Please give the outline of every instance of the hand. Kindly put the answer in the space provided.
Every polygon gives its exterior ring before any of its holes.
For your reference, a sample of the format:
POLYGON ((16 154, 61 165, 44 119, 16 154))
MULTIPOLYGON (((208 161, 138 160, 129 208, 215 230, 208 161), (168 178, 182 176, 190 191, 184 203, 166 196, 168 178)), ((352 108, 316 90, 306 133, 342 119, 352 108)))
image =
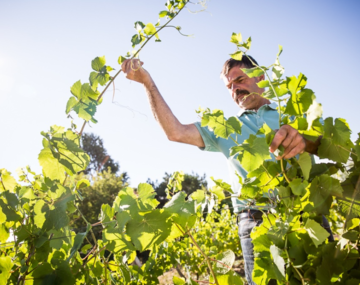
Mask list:
POLYGON ((128 59, 123 62, 121 66, 122 70, 127 78, 134 81, 144 84, 151 80, 150 74, 143 68, 141 67, 144 63, 137 59, 128 59))
POLYGON ((277 131, 272 142, 270 146, 270 152, 274 152, 281 144, 285 149, 283 155, 276 157, 277 161, 283 158, 288 159, 302 153, 306 150, 307 142, 304 137, 301 136, 297 130, 288 125, 284 125, 277 131))

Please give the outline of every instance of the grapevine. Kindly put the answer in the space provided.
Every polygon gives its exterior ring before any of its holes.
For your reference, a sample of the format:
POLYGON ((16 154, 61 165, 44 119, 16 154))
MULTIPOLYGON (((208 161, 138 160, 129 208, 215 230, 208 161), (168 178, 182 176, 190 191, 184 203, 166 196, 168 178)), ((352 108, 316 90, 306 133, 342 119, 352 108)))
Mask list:
MULTIPOLYGON (((75 114, 84 121, 80 129, 72 122, 70 128, 54 125, 46 132, 41 133, 43 146, 38 157, 42 170, 41 174, 34 173, 29 166, 20 169, 18 182, 5 168, 0 170, 0 284, 154 284, 158 284, 158 277, 172 268, 177 268, 182 275, 173 279, 173 284, 243 284, 243 279, 232 269, 236 256, 241 254, 235 217, 226 207, 219 210, 219 201, 226 199, 224 191, 234 194, 229 184, 215 179, 215 186, 209 189, 199 189, 188 197, 181 191, 182 173, 177 171, 171 179, 167 191, 169 202, 159 210, 155 190, 148 184, 142 183, 135 189, 128 187, 121 188, 112 205, 102 204, 99 222, 91 224, 84 216, 79 207, 82 200, 82 189, 92 184, 89 178, 78 174, 87 168, 89 157, 80 147, 81 136, 88 122, 97 123, 95 115, 105 93, 121 72, 111 75, 113 68, 107 65, 105 56, 95 58, 91 63, 92 70, 88 83, 75 82, 71 88, 72 95, 66 104, 66 114, 71 117, 75 114), (71 228, 71 219, 75 214, 83 219, 87 227, 77 231, 71 228), (143 265, 135 264, 136 253, 150 250, 150 257, 143 265), (102 235, 100 239, 94 234, 93 227, 102 227, 102 235)), ((304 75, 283 78, 284 69, 279 60, 282 50, 281 46, 274 65, 242 69, 250 78, 265 75, 267 79, 258 83, 259 88, 269 88, 261 96, 278 103, 279 126, 288 125, 299 131, 309 141, 319 142, 318 156, 331 162, 313 163, 311 155, 304 153, 291 159, 269 160, 274 157, 267 150, 276 132, 266 125, 240 145, 235 138, 241 134, 241 122, 234 116, 226 120, 221 110, 201 109, 202 125, 211 128, 218 137, 233 140, 237 144, 231 151, 248 172, 246 179, 239 178, 242 188, 240 199, 253 199, 259 209, 271 205, 269 213, 264 211, 264 222, 251 233, 256 256, 253 278, 258 285, 266 284, 273 278, 281 284, 338 284, 353 285, 360 283, 359 243, 360 239, 360 137, 353 143, 350 139, 351 129, 344 119, 322 118, 322 105, 316 102, 314 92, 306 87, 307 79, 304 75), (328 241, 329 234, 322 226, 322 215, 331 221, 335 242, 328 241)), ((159 12, 159 18, 167 18, 165 25, 135 22, 136 34, 131 38, 132 46, 139 49, 118 58, 121 65, 126 59, 135 59, 152 38, 159 42, 159 33, 164 27, 174 28, 182 34, 179 27, 168 25, 189 4, 187 0, 166 1, 166 10, 159 12)), ((251 46, 251 38, 243 42, 241 34, 233 33, 230 41, 236 45, 236 51, 231 55, 235 60, 246 56, 251 46)), ((280 147, 276 155, 281 155, 283 151, 280 147)))

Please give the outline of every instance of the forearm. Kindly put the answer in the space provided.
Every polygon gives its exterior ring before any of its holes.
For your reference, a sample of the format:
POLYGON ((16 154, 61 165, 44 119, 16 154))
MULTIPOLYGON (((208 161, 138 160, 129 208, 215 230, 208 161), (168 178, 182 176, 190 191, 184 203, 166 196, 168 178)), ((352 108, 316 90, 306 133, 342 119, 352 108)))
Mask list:
POLYGON ((182 128, 182 125, 173 113, 161 95, 154 81, 150 78, 147 82, 143 84, 150 104, 151 109, 155 119, 160 125, 169 139, 170 140, 177 140, 176 136, 180 133, 180 129, 182 128))

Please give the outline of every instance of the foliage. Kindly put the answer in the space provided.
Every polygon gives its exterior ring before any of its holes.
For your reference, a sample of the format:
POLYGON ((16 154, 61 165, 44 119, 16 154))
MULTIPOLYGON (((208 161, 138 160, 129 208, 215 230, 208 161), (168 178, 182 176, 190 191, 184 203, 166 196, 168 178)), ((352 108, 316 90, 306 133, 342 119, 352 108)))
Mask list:
MULTIPOLYGON (((190 237, 177 238, 173 241, 166 241, 159 245, 156 250, 153 250, 146 263, 139 268, 136 264, 129 267, 133 274, 133 281, 129 284, 156 284, 158 277, 175 267, 182 268, 186 275, 190 275, 195 280, 199 280, 203 282, 208 281, 210 277, 207 265, 204 261, 198 247, 193 244, 190 237)), ((208 256, 213 267, 224 273, 228 272, 234 263, 235 256, 241 256, 240 242, 237 231, 236 217, 232 215, 229 209, 226 207, 218 211, 214 211, 205 218, 198 218, 194 226, 190 231, 190 233, 196 241, 201 250, 208 256), (215 262, 215 260, 227 260, 226 265, 215 262)), ((239 281, 242 278, 237 277, 239 281)))
MULTIPOLYGON (((340 118, 334 119, 330 117, 322 120, 322 106, 315 101, 314 92, 306 87, 307 78, 303 75, 282 78, 284 70, 278 59, 282 51, 281 45, 275 63, 268 67, 257 65, 250 69, 242 69, 249 77, 266 76, 264 80, 256 84, 261 88, 269 87, 261 96, 278 103, 279 127, 288 124, 309 140, 315 141, 321 139, 318 151, 319 158, 331 160, 327 163, 313 164, 309 153, 304 153, 295 158, 272 161, 268 148, 276 133, 265 124, 256 135, 252 135, 241 144, 237 143, 236 136, 241 133, 241 126, 235 117, 225 119, 221 110, 200 109, 198 113, 202 114, 202 125, 211 128, 217 136, 226 139, 231 139, 236 143, 231 152, 248 172, 246 179, 238 178, 242 186, 240 198, 255 199, 248 206, 261 208, 266 205, 271 206, 271 211, 263 216, 264 223, 255 228, 251 234, 253 240, 255 256, 255 267, 253 273, 253 279, 256 284, 268 284, 269 280, 275 279, 282 284, 360 284, 359 266, 360 212, 360 156, 359 149, 360 137, 354 144, 350 139, 351 130, 346 121, 340 118), (340 237, 339 242, 328 242, 329 233, 321 226, 323 215, 333 222, 334 235, 340 237), (272 76, 268 76, 268 71, 272 71, 272 76)), ((230 56, 237 59, 248 54, 251 38, 243 43, 241 35, 234 33, 230 40, 237 45, 237 51, 230 56)), ((284 148, 280 147, 274 154, 280 155, 284 148)))
MULTIPOLYGON (((90 171, 97 172, 101 172, 104 168, 106 171, 109 167, 111 170, 111 172, 116 174, 120 169, 119 164, 112 159, 104 147, 102 138, 92 133, 88 134, 89 133, 84 133, 81 139, 81 145, 83 150, 88 154, 90 158, 90 162, 85 172, 87 175, 90 171)), ((125 179, 126 177, 125 173, 124 175, 125 179)))
MULTIPOLYGON (((182 265, 187 272, 186 279, 174 278, 174 284, 243 284, 242 279, 231 270, 235 257, 234 251, 239 252, 234 219, 226 209, 219 215, 213 210, 225 197, 224 190, 232 193, 231 186, 217 179, 212 189, 199 189, 189 196, 181 189, 184 175, 179 172, 173 174, 168 183, 167 194, 169 200, 162 209, 157 209, 156 193, 150 184, 142 183, 135 189, 128 187, 110 173, 102 173, 111 177, 109 185, 102 179, 96 182, 103 190, 121 187, 112 203, 102 205, 98 224, 94 224, 81 211, 82 189, 90 186, 90 180, 76 178, 78 173, 87 169, 91 157, 80 147, 81 136, 88 122, 96 123, 95 115, 104 93, 120 72, 110 75, 113 70, 102 56, 92 60, 89 83, 76 82, 71 88, 72 97, 67 101, 66 114, 74 113, 85 121, 80 130, 72 123, 70 129, 54 125, 46 132, 42 132, 44 146, 38 155, 43 174, 36 174, 28 167, 19 169, 18 182, 6 169, 0 169, 0 284, 133 284, 141 280, 146 284, 156 284, 158 275, 172 266, 182 265), (150 259, 141 268, 130 264, 134 261, 137 251, 150 250, 150 259), (70 228, 72 215, 79 215, 84 221, 83 231, 75 232, 70 228), (102 233, 101 240, 93 231, 101 223, 102 233), (209 215, 203 220, 205 208, 209 215), (89 243, 83 246, 84 239, 89 243)), ((281 47, 275 62, 270 67, 259 66, 243 71, 251 77, 265 74, 267 79, 258 83, 261 88, 268 87, 263 97, 278 101, 279 125, 289 124, 309 139, 315 140, 321 135, 321 144, 318 151, 320 157, 330 159, 328 163, 312 164, 308 153, 287 160, 269 161, 267 147, 276 133, 266 125, 243 143, 235 146, 232 151, 249 172, 247 179, 240 179, 242 186, 241 198, 253 198, 259 206, 271 203, 271 213, 264 213, 264 222, 251 233, 256 257, 253 278, 260 285, 274 279, 283 284, 359 284, 359 247, 360 137, 355 143, 350 140, 350 128, 344 119, 321 118, 322 108, 315 100, 314 92, 306 87, 307 79, 304 75, 282 78, 284 70, 279 61, 281 47), (328 233, 321 227, 322 215, 329 217, 340 241, 331 243, 327 241, 328 233), (345 180, 336 175, 337 171, 346 172, 345 180), (275 195, 263 197, 274 189, 275 195), (345 164, 350 158, 352 165, 345 164), (273 77, 267 76, 270 69, 273 77)), ((119 65, 126 58, 135 58, 152 37, 159 41, 158 33, 188 4, 187 0, 176 0, 165 3, 166 10, 160 12, 158 17, 169 19, 164 25, 135 22, 136 33, 131 40, 133 48, 140 46, 137 50, 119 58, 119 65)), ((235 140, 241 132, 241 124, 236 117, 226 119, 222 111, 201 110, 203 126, 209 126, 217 136, 235 140)), ((243 43, 241 35, 233 33, 231 40, 238 47, 232 57, 239 59, 250 48, 251 38, 243 43)))
MULTIPOLYGON (((109 172, 102 173, 91 187, 88 178, 76 176, 87 169, 91 158, 80 146, 81 137, 88 122, 97 123, 95 116, 97 109, 102 102, 102 96, 121 71, 113 76, 109 75, 114 69, 107 64, 104 56, 94 59, 91 64, 93 70, 90 74, 89 83, 75 82, 70 90, 72 94, 66 105, 66 114, 74 113, 85 120, 79 132, 73 121, 68 129, 55 125, 51 126, 49 131, 41 133, 43 137, 43 147, 39 155, 39 161, 42 168, 42 174, 36 174, 28 167, 20 168, 18 182, 6 169, 0 169, 0 240, 1 244, 0 259, 1 284, 92 284, 129 283, 134 276, 128 265, 136 256, 136 251, 155 250, 165 241, 171 242, 183 236, 190 237, 193 244, 198 246, 190 232, 205 205, 223 197, 219 192, 215 194, 201 190, 197 191, 194 199, 187 199, 184 192, 175 192, 181 184, 182 175, 174 175, 170 182, 174 190, 171 199, 164 209, 157 209, 158 201, 154 198, 156 194, 150 184, 140 184, 136 190, 124 186, 122 177, 117 177, 109 172), (115 200, 110 204, 102 204, 98 222, 94 224, 93 219, 96 214, 92 209, 85 214, 86 204, 82 204, 83 194, 95 195, 91 188, 99 192, 110 191, 105 194, 106 201, 115 200), (84 227, 78 232, 71 230, 71 226, 76 225, 76 221, 71 222, 69 217, 76 219, 76 215, 82 218, 84 227), (100 224, 102 228, 101 239, 93 230, 100 224), (13 241, 9 240, 11 232, 13 241), (89 241, 84 246, 84 240, 89 241)), ((154 37, 159 41, 158 33, 188 4, 186 0, 167 1, 165 11, 161 11, 159 17, 169 19, 165 25, 136 22, 135 27, 138 33, 131 38, 133 47, 142 44, 138 50, 119 59, 119 64, 126 58, 135 58, 147 42, 154 37)), ((206 254, 200 250, 207 263, 212 276, 216 279, 216 275, 206 254)), ((188 279, 193 284, 197 283, 188 279)))

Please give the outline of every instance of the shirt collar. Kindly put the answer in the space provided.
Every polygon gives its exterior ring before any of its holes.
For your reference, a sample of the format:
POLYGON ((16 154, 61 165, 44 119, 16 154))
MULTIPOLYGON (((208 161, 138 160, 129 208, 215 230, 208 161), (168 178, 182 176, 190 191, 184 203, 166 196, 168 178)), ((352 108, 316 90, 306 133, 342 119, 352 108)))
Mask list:
MULTIPOLYGON (((263 108, 270 108, 274 110, 276 110, 277 106, 278 105, 274 102, 273 102, 269 104, 265 104, 259 108, 259 110, 263 108)), ((246 113, 256 112, 254 113, 258 112, 254 110, 249 110, 241 109, 240 110, 237 115, 239 117, 246 113)))

